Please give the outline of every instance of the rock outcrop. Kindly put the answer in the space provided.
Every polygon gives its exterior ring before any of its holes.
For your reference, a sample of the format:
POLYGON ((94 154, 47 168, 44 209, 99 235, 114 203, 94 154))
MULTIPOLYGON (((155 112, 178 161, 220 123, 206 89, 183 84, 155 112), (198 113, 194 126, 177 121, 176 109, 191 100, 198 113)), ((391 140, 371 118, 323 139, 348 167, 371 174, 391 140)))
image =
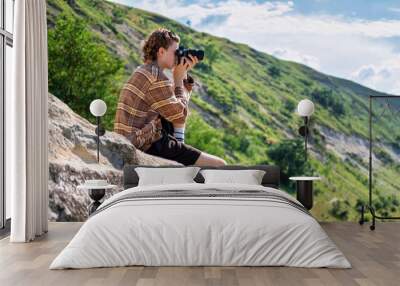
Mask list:
POLYGON ((122 171, 124 164, 159 165, 180 165, 179 163, 146 154, 137 149, 122 135, 108 131, 101 138, 99 164, 97 160, 97 150, 95 126, 75 113, 65 103, 49 93, 49 154, 49 219, 53 221, 84 221, 88 217, 87 207, 91 201, 86 190, 78 190, 77 186, 83 183, 87 179, 107 179, 110 183, 119 186, 114 190, 107 192, 106 197, 123 190, 122 181, 122 171))

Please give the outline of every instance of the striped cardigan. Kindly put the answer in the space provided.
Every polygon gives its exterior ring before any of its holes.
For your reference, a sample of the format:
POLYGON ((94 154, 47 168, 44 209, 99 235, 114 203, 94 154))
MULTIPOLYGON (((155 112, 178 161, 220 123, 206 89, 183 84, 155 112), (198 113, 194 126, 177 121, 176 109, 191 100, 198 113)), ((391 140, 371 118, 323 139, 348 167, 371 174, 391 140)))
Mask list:
POLYGON ((188 112, 188 104, 193 84, 193 79, 189 76, 184 82, 184 87, 177 87, 173 88, 173 83, 163 72, 156 62, 144 64, 136 68, 129 79, 124 85, 120 93, 114 123, 114 131, 127 137, 137 149, 144 151, 150 148, 151 144, 162 137, 161 129, 162 131, 161 116, 171 123, 185 123, 188 112), (187 82, 190 78, 190 84, 187 82))

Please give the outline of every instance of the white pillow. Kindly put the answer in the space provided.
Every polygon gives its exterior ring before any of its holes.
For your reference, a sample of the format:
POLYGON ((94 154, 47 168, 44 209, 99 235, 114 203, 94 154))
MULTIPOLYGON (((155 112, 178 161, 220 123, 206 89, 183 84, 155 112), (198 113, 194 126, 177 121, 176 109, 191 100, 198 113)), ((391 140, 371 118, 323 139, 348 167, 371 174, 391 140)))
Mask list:
POLYGON ((153 185, 175 184, 190 183, 196 183, 194 179, 200 169, 199 167, 193 167, 171 168, 158 168, 136 167, 135 170, 139 177, 138 186, 153 185))
POLYGON ((224 170, 208 169, 199 171, 205 179, 205 183, 229 183, 244 184, 261 185, 264 176, 266 172, 262 170, 255 170, 251 169, 247 170, 224 170))

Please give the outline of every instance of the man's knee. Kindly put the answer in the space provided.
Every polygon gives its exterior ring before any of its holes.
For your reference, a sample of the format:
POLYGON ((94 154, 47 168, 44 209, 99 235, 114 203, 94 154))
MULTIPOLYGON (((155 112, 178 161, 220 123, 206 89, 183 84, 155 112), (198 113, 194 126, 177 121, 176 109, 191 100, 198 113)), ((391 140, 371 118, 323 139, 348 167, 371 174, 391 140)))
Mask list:
POLYGON ((223 166, 227 165, 226 161, 224 159, 217 157, 216 158, 216 165, 219 166, 223 166))
POLYGON ((195 165, 214 166, 223 166, 227 165, 226 161, 223 159, 219 157, 213 155, 207 154, 209 153, 202 152, 200 156, 196 162, 195 165))

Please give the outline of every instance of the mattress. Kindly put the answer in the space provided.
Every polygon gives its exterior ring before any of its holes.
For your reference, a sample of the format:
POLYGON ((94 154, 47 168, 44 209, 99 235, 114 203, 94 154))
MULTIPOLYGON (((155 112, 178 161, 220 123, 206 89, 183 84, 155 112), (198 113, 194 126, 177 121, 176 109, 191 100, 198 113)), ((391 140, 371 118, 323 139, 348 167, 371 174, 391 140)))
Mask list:
POLYGON ((278 189, 255 185, 233 184, 209 184, 189 183, 185 184, 139 186, 127 189, 105 200, 95 213, 85 222, 75 236, 50 265, 50 269, 110 267, 138 265, 151 266, 276 266, 311 267, 350 268, 350 263, 325 232, 313 216, 293 197, 278 189))

